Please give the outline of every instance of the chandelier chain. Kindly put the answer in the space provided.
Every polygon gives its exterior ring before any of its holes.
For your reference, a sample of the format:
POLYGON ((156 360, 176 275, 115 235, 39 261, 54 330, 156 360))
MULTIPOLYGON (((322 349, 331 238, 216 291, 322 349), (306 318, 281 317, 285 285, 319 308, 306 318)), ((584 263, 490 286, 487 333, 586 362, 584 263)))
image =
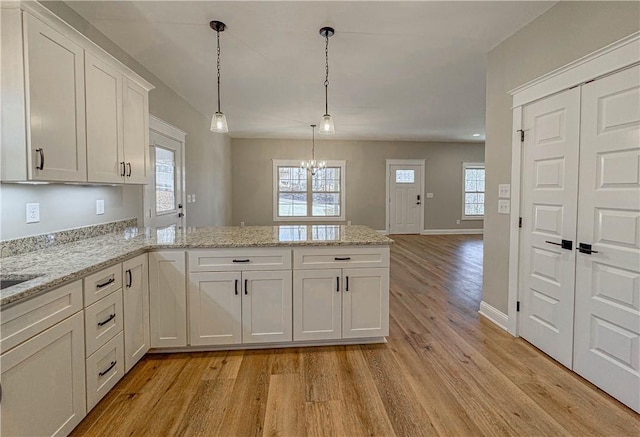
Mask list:
POLYGON ((222 112, 220 110, 220 69, 221 71, 220 62, 220 33, 221 32, 217 31, 217 83, 217 88, 218 94, 217 96, 218 112, 222 112))

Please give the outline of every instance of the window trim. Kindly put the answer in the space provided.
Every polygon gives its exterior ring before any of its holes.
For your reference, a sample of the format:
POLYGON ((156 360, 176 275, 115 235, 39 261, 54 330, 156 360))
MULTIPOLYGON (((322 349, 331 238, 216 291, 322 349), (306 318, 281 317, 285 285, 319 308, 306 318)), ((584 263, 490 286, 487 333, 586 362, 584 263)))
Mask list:
MULTIPOLYGON (((278 216, 278 175, 278 167, 300 167, 300 160, 294 160, 272 159, 272 213, 274 222, 344 222, 346 215, 346 160, 337 160, 325 161, 327 167, 340 167, 340 209, 341 215, 328 217, 316 216, 302 216, 284 217, 278 216)), ((312 197, 313 193, 311 179, 308 175, 307 184, 307 190, 308 202, 312 202, 312 197)))
POLYGON ((466 169, 476 169, 480 168, 485 170, 485 206, 486 204, 486 168, 484 162, 462 162, 462 174, 461 178, 462 182, 461 190, 462 196, 462 207, 461 220, 467 220, 471 221, 476 220, 484 220, 485 215, 465 215, 465 196, 466 192, 465 187, 465 177, 466 169))

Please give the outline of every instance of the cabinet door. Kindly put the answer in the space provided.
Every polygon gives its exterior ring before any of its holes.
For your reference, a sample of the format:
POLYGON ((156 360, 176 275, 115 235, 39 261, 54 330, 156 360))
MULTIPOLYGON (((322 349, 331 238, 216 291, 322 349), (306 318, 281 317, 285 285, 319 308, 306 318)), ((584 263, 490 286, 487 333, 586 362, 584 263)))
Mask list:
POLYGON ((385 268, 371 268, 369 269, 343 269, 343 276, 344 285, 342 318, 343 324, 343 338, 383 337, 389 335, 389 270, 385 268))
POLYGON ((66 436, 86 415, 83 311, 74 315, 0 356, 0 366, 2 370, 1 434, 5 436, 48 436, 55 435, 66 436))
POLYGON ((85 52, 86 113, 87 159, 88 181, 93 182, 120 183, 124 181, 124 164, 122 138, 122 75, 117 69, 107 63, 100 60, 89 52, 85 52))
POLYGON ((187 346, 186 307, 185 255, 185 251, 162 251, 149 253, 150 316, 151 347, 182 347, 187 346))
POLYGON ((242 308, 243 343, 283 342, 292 340, 292 275, 291 271, 242 272, 242 295, 243 299, 242 308))
POLYGON ((242 313, 241 272, 202 272, 200 273, 191 273, 189 277, 189 299, 190 345, 208 345, 237 344, 242 342, 242 326, 241 321, 242 313))
POLYGON ((85 105, 83 59, 83 49, 26 12, 24 22, 27 58, 25 75, 28 79, 26 83, 28 90, 30 139, 29 160, 29 177, 35 180, 66 181, 87 181, 86 162, 85 105))
POLYGON ((149 134, 148 121, 149 117, 148 96, 148 92, 134 82, 125 77, 123 91, 124 135, 124 157, 126 165, 125 174, 125 182, 135 184, 148 184, 149 160, 149 134))
POLYGON ((124 338, 125 372, 129 371, 145 354, 150 348, 149 315, 149 301, 148 264, 147 253, 123 262, 123 292, 124 314, 124 338))
POLYGON ((342 269, 327 269, 323 270, 297 270, 293 272, 293 341, 337 339, 342 338, 342 319, 341 315, 342 307, 342 269))

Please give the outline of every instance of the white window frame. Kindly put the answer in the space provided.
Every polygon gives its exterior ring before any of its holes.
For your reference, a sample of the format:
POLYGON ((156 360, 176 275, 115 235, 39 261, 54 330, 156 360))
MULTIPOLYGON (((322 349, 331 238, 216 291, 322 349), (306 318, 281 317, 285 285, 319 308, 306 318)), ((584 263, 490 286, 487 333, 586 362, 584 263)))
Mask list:
MULTIPOLYGON (((341 222, 345 221, 346 213, 346 187, 345 183, 346 179, 346 161, 342 160, 326 161, 326 167, 340 167, 340 216, 305 216, 283 217, 278 215, 278 195, 279 191, 278 182, 278 167, 300 167, 300 160, 290 160, 272 159, 272 178, 273 222, 341 222)), ((308 202, 312 202, 312 191, 311 178, 308 177, 307 190, 308 202)))
POLYGON ((486 203, 486 172, 485 163, 481 162, 463 162, 462 169, 462 211, 461 220, 484 220, 484 215, 465 215, 465 196, 466 192, 465 183, 465 175, 467 169, 481 169, 485 170, 485 192, 484 190, 485 198, 485 205, 486 203))

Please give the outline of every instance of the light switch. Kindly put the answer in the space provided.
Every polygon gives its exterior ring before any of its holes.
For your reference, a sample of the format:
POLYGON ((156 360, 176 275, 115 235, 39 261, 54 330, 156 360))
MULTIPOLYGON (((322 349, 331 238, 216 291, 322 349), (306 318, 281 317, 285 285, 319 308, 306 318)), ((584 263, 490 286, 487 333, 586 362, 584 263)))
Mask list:
POLYGON ((426 193, 426 198, 434 198, 434 193, 426 193))
POLYGON ((40 222, 39 203, 27 203, 26 206, 26 223, 35 223, 40 222))
POLYGON ((196 201, 196 195, 194 194, 192 194, 192 203, 195 203, 196 201))
POLYGON ((103 215, 105 212, 104 200, 102 199, 98 200, 96 200, 96 215, 103 215))
POLYGON ((509 199, 510 197, 510 184, 499 184, 499 190, 498 197, 500 198, 504 198, 509 199))
POLYGON ((510 200, 506 199, 499 199, 498 202, 498 213, 501 214, 510 214, 510 200))

